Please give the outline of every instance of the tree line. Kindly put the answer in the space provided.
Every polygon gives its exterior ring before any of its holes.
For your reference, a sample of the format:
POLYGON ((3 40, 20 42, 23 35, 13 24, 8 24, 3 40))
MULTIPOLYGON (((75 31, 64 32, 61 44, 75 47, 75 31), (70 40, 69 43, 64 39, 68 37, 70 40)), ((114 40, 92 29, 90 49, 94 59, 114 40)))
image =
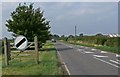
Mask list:
POLYGON ((63 35, 60 37, 59 36, 59 40, 69 41, 67 42, 72 41, 74 41, 72 42, 77 41, 86 43, 99 45, 113 47, 120 47, 120 37, 111 37, 113 38, 106 36, 105 36, 102 34, 98 34, 90 36, 83 36, 83 34, 79 34, 81 35, 74 37, 76 36, 71 35, 67 36, 63 35))

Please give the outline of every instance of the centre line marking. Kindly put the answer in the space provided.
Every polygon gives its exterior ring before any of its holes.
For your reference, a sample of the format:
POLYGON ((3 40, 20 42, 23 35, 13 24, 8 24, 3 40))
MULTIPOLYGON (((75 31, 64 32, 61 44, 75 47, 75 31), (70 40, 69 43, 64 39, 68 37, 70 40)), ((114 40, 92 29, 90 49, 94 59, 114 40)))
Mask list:
POLYGON ((95 53, 93 52, 85 51, 85 53, 95 53))
POLYGON ((81 53, 86 54, 81 50, 83 49, 77 49, 77 51, 79 51, 81 53))
POLYGON ((120 68, 120 67, 109 62, 103 60, 96 57, 93 57, 93 58, 103 62, 113 66, 119 68, 120 68))
POLYGON ((118 54, 116 54, 116 57, 120 57, 120 55, 118 54))
POLYGON ((119 62, 113 60, 109 60, 112 62, 118 64, 120 64, 119 62))
POLYGON ((98 57, 109 57, 107 56, 97 55, 93 55, 93 56, 98 57))
POLYGON ((108 53, 105 51, 101 51, 101 53, 108 53))
POLYGON ((68 46, 68 47, 73 48, 72 46, 68 46))
POLYGON ((94 51, 95 50, 97 49, 90 49, 94 51))

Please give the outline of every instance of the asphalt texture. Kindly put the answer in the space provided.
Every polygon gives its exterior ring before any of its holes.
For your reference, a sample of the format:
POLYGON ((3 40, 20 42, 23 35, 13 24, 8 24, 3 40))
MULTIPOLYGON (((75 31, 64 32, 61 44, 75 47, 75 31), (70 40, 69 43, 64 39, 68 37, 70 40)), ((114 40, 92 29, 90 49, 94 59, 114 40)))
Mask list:
POLYGON ((69 44, 67 44, 60 42, 56 42, 55 45, 55 49, 56 47, 57 51, 60 55, 62 59, 67 67, 69 74, 70 75, 115 75, 119 77, 118 75, 119 75, 120 64, 119 55, 117 54, 112 53, 104 51, 103 51, 96 49, 88 47, 81 46, 69 44))

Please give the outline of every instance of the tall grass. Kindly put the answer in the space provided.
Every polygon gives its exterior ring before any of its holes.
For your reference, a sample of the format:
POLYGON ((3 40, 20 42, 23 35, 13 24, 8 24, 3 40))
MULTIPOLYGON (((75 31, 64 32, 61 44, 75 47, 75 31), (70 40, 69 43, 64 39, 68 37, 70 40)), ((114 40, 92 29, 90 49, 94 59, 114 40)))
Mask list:
POLYGON ((48 43, 46 44, 45 45, 43 51, 40 51, 39 54, 40 63, 38 64, 35 63, 35 59, 34 58, 36 57, 32 56, 27 56, 26 58, 28 59, 23 59, 23 61, 21 56, 21 60, 19 59, 14 60, 10 61, 10 65, 9 66, 5 66, 4 61, 4 57, 3 60, 3 64, 2 69, 3 67, 3 73, 1 74, 6 75, 59 75, 63 74, 61 73, 61 69, 59 66, 58 68, 57 59, 56 51, 53 45, 54 44, 48 43), (48 51, 47 49, 52 49, 48 51), (34 59, 29 59, 29 58, 33 58, 34 59))

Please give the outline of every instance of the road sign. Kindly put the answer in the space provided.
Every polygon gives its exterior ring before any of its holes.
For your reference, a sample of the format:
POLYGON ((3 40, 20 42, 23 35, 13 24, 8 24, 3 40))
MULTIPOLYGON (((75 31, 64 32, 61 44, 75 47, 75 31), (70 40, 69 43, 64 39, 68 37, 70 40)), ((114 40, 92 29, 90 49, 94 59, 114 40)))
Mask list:
POLYGON ((27 48, 28 42, 27 38, 24 36, 21 35, 17 37, 16 38, 14 42, 15 47, 19 50, 25 50, 27 48))

